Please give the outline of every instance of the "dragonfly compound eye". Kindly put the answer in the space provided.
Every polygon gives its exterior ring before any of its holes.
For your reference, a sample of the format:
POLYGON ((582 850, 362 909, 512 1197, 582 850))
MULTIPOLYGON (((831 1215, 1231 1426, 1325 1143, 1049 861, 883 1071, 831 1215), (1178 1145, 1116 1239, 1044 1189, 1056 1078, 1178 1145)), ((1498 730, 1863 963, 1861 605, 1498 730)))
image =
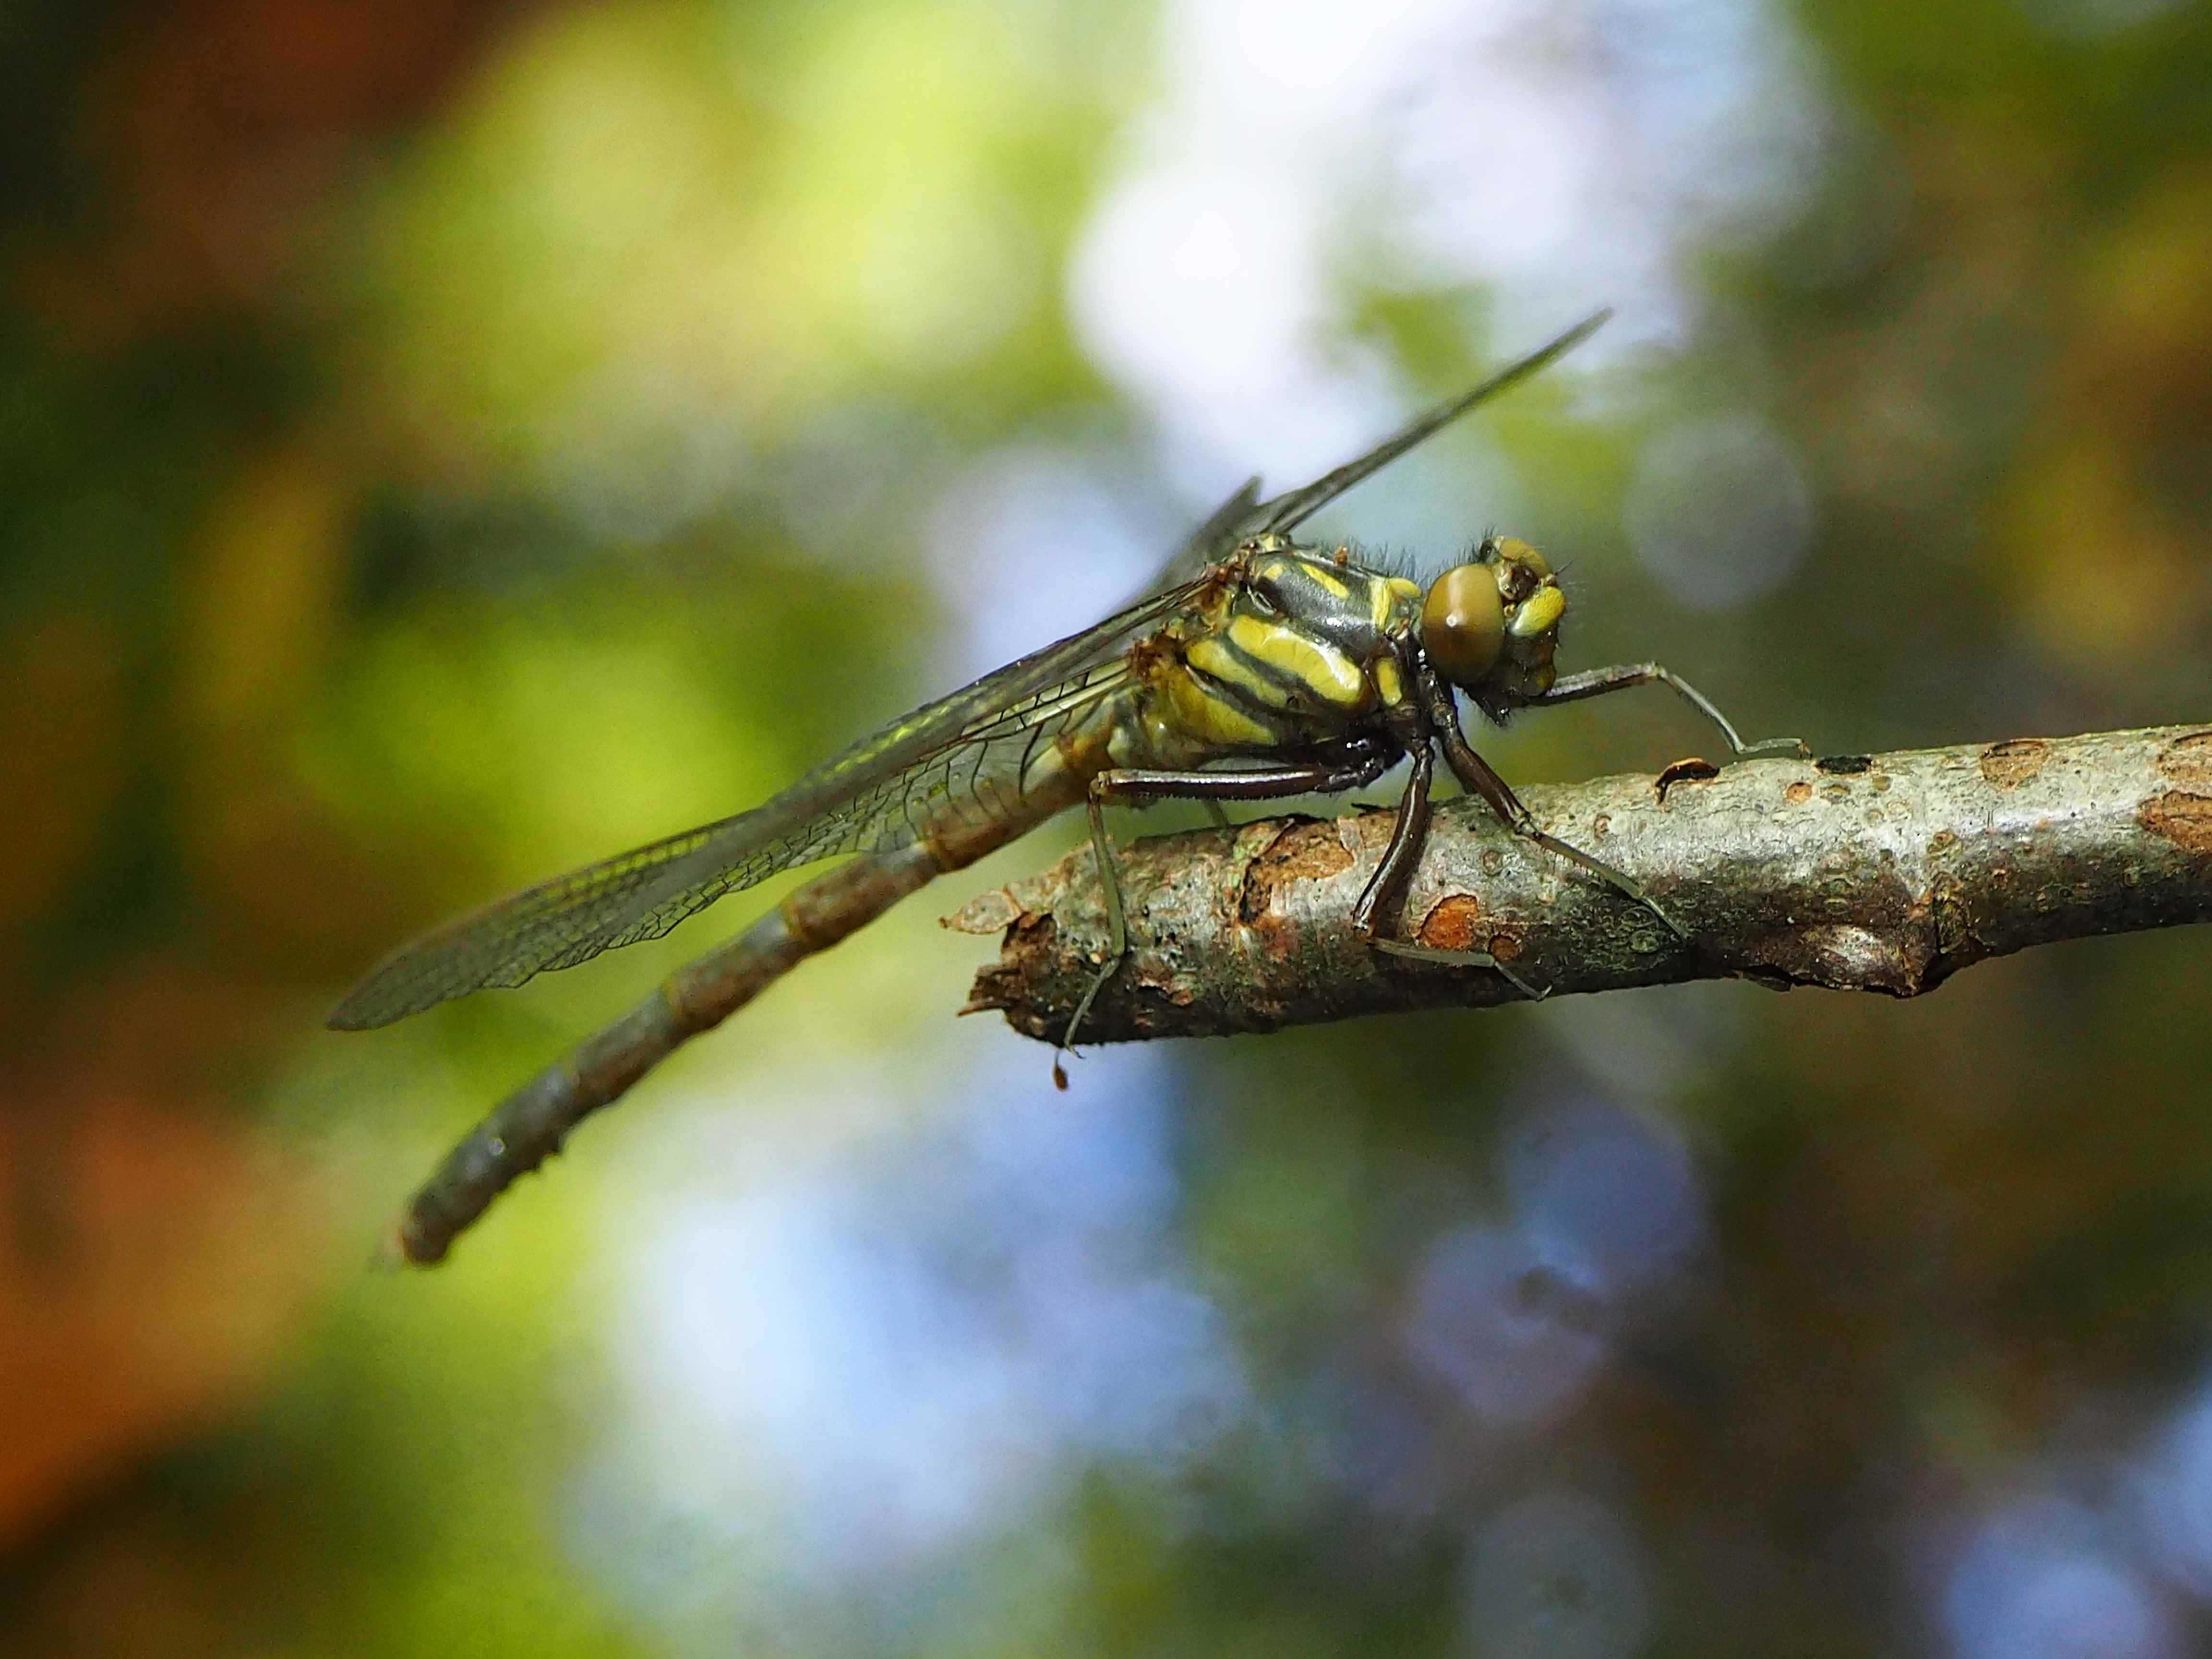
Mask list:
POLYGON ((1496 664, 1502 647, 1505 627, 1504 604, 1495 567, 1479 563, 1463 563, 1446 570, 1430 587, 1421 611, 1421 640, 1427 656, 1446 679, 1463 688, 1473 689, 1486 677, 1496 664))

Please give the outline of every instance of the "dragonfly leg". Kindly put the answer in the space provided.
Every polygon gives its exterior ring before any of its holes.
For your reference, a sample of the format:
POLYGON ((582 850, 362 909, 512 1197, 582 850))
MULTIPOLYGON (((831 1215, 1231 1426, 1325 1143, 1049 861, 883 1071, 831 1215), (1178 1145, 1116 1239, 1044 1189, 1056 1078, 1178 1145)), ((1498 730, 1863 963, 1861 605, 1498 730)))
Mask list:
POLYGON ((1071 1053, 1083 1019, 1127 954, 1128 933, 1119 868, 1105 826, 1103 808, 1109 799, 1135 803, 1164 799, 1197 799, 1218 808, 1220 801, 1275 799, 1308 793, 1334 793, 1364 787, 1386 770, 1395 755, 1378 745, 1357 749, 1349 761, 1224 772, 1110 769, 1096 775, 1089 786, 1087 800, 1094 855, 1107 908, 1109 940, 1105 957, 1078 1004, 1055 1053, 1054 1076, 1060 1087, 1066 1086, 1061 1056, 1071 1053))
POLYGON ((1655 915, 1678 937, 1686 940, 1691 936, 1626 874, 1544 830, 1508 784, 1467 742, 1449 693, 1431 673, 1424 672, 1423 685, 1449 766, 1463 787, 1480 796, 1513 832, 1588 871, 1655 915))
POLYGON ((1354 933, 1364 940, 1373 944, 1380 933, 1377 915, 1397 900, 1419 860, 1431 816, 1429 799, 1433 768, 1433 750, 1424 741, 1413 746, 1411 774, 1398 808, 1395 827, 1380 862, 1354 905, 1352 919, 1354 933))
POLYGON ((1383 857, 1354 907, 1352 921, 1356 935, 1375 950, 1407 959, 1493 969, 1529 1000, 1541 1000, 1547 991, 1537 989, 1488 951, 1452 951, 1392 938, 1384 932, 1380 915, 1395 903, 1418 861, 1431 814, 1429 793, 1433 768, 1433 753, 1425 741, 1413 749, 1413 772, 1398 810, 1397 823, 1383 857))
POLYGON ((1746 744, 1731 723, 1708 697, 1669 670, 1655 662, 1602 667, 1565 678, 1540 696, 1528 700, 1528 706, 1547 706, 1583 700, 1649 684, 1665 685, 1718 727, 1737 757, 1790 750, 1804 758, 1811 750, 1801 738, 1774 738, 1746 744))
POLYGON ((1104 795, 1096 777, 1089 787, 1087 806, 1096 871, 1102 887, 1108 918, 1109 945, 1105 957, 1081 997, 1054 1055, 1052 1075, 1056 1087, 1065 1091, 1068 1085, 1063 1059, 1073 1054, 1076 1032, 1099 993, 1118 969, 1127 951, 1127 925, 1119 867, 1103 822, 1104 795))
POLYGON ((1549 994, 1549 986, 1539 987, 1516 971, 1510 964, 1488 951, 1450 950, 1377 936, 1368 941, 1375 949, 1401 958, 1455 966, 1492 969, 1528 1000, 1542 1000, 1549 994))

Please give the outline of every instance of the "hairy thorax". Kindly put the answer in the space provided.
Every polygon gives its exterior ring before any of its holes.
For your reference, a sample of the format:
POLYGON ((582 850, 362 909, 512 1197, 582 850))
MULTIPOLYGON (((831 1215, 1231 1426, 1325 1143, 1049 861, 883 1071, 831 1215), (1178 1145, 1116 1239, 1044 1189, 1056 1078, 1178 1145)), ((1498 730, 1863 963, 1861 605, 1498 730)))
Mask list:
POLYGON ((1422 597, 1415 584, 1334 556, 1298 550, 1278 538, 1248 550, 1235 577, 1205 592, 1190 609, 1131 650, 1130 662, 1138 706, 1126 757, 1117 744, 1116 763, 1174 767, 1194 765, 1212 757, 1283 753, 1337 742, 1372 722, 1378 710, 1406 696, 1395 652, 1417 617, 1422 597))

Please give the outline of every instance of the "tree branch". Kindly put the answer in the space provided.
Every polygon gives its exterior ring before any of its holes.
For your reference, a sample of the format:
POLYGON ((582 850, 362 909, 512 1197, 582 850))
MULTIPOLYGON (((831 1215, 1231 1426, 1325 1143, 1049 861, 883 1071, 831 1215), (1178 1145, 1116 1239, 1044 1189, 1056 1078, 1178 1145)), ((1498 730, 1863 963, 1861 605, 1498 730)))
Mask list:
MULTIPOLYGON (((1540 824, 1624 871, 1689 933, 1686 943, 1612 889, 1510 833, 1476 800, 1456 799, 1439 808, 1397 924, 1401 937, 1436 949, 1490 951, 1528 982, 1561 994, 1729 976, 1916 996, 1972 963, 2047 942, 2212 920, 2212 728, 2176 727, 1812 761, 1760 760, 1521 791, 1540 824)), ((1385 808, 1328 821, 1290 817, 1142 841, 1121 853, 1131 954, 1087 1015, 1081 1041, 1254 1032, 1376 1012, 1513 1001, 1522 994, 1495 969, 1420 962, 1375 951, 1351 932, 1351 909, 1386 843, 1395 815, 1385 808)), ((1057 1040, 1094 970, 1107 939, 1103 899, 1087 848, 1036 878, 981 896, 946 925, 1006 935, 1000 959, 977 974, 968 1012, 998 1008, 1024 1034, 1057 1040)))

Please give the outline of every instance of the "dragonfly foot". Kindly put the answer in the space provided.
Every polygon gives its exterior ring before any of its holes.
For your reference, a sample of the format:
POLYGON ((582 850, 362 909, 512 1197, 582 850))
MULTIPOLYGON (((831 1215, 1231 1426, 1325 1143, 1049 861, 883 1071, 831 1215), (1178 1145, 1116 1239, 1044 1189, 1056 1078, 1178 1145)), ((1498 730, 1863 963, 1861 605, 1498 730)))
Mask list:
POLYGON ((1121 965, 1121 953, 1117 953, 1099 968, 1077 1005, 1054 1054, 1053 1073, 1055 1087, 1062 1091, 1068 1087, 1067 1075, 1062 1060, 1076 1054, 1074 1044, 1079 1030, 1099 994, 1121 965))
POLYGON ((1539 1002, 1549 995, 1549 986, 1539 988, 1491 952, 1477 951, 1456 951, 1379 938, 1370 938, 1369 944, 1379 951, 1404 958, 1453 966, 1488 968, 1497 972, 1527 1000, 1539 1002))
POLYGON ((1792 750, 1801 760, 1812 758, 1811 747, 1801 738, 1780 737, 1753 741, 1741 745, 1735 752, 1740 757, 1792 750))
POLYGON ((1533 818, 1512 822, 1516 832, 1601 879, 1624 896, 1650 913, 1681 941, 1689 941, 1693 935, 1664 911, 1641 885, 1617 869, 1536 826, 1533 818))

